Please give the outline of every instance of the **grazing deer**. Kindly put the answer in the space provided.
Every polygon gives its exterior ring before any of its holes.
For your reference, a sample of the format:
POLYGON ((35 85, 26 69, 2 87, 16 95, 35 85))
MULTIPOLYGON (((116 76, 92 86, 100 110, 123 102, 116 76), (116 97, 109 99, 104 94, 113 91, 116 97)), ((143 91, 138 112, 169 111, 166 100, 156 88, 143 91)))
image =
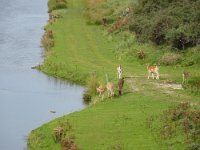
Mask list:
POLYGON ((104 93, 106 89, 104 85, 100 84, 99 87, 96 88, 97 93, 99 93, 99 98, 100 96, 103 100, 104 96, 104 93))
POLYGON ((156 78, 158 81, 159 77, 159 65, 151 66, 148 65, 147 67, 148 73, 148 79, 149 79, 151 75, 154 80, 154 74, 156 74, 156 78))
POLYGON ((185 71, 182 73, 182 74, 183 79, 182 84, 184 84, 186 80, 187 82, 187 78, 188 79, 190 75, 189 72, 185 71))
POLYGON ((108 82, 106 88, 107 88, 108 96, 109 97, 111 97, 111 100, 113 96, 114 98, 114 84, 110 82, 108 82))

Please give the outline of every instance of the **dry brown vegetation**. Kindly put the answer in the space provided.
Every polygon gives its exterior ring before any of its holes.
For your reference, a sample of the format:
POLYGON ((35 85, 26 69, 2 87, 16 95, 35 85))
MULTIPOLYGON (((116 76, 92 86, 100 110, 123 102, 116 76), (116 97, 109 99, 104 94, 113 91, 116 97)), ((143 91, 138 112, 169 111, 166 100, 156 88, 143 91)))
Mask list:
POLYGON ((78 148, 75 144, 73 138, 72 138, 66 133, 72 129, 72 126, 68 123, 70 122, 66 122, 64 123, 60 123, 59 126, 53 129, 53 137, 55 142, 60 144, 62 149, 63 150, 82 150, 78 148))

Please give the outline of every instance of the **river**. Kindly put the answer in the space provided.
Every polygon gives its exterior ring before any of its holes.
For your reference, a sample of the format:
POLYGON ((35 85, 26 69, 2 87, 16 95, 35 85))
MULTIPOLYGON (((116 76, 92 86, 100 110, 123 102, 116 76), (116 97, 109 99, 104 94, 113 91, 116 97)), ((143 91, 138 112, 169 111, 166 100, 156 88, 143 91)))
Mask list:
POLYGON ((0 11, 0 150, 21 150, 26 149, 26 140, 27 136, 32 130, 53 119, 66 114, 83 109, 85 106, 82 100, 83 87, 71 84, 48 76, 36 70, 30 68, 42 62, 42 48, 40 48, 40 42, 42 35, 44 32, 43 28, 46 23, 48 18, 47 7, 47 0, 36 0, 32 1, 22 0, 1 0, 0 11), (57 113, 51 113, 51 111, 55 111, 57 113))

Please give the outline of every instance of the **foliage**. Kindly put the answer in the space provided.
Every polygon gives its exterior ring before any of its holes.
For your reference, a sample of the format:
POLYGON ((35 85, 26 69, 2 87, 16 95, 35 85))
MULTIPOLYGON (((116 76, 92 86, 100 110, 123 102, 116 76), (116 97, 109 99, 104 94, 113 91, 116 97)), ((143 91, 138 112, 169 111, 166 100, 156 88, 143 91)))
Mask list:
POLYGON ((200 77, 198 76, 194 76, 194 74, 192 78, 191 76, 188 81, 184 84, 184 88, 188 90, 192 93, 196 95, 200 95, 200 77))
POLYGON ((140 0, 138 6, 133 7, 133 12, 131 17, 130 30, 136 33, 137 37, 140 41, 146 41, 150 40, 156 44, 159 45, 166 43, 170 45, 171 47, 176 49, 183 50, 188 47, 196 46, 200 40, 200 11, 199 13, 200 5, 200 0, 164 0, 160 1, 152 0, 140 0))
POLYGON ((195 47, 191 49, 190 49, 183 55, 184 59, 184 62, 181 64, 184 66, 191 66, 197 64, 199 64, 200 62, 200 46, 196 46, 198 47, 195 47))
POLYGON ((167 65, 175 65, 179 63, 180 63, 181 59, 181 55, 180 54, 172 53, 165 53, 161 58, 159 62, 162 64, 167 65))
POLYGON ((161 135, 164 139, 169 140, 167 139, 172 139, 173 137, 182 135, 188 146, 186 147, 190 147, 191 150, 195 147, 198 149, 196 150, 200 149, 200 144, 199 146, 200 140, 200 111, 198 108, 198 106, 195 107, 195 106, 192 107, 190 103, 180 103, 179 105, 173 108, 171 108, 164 112, 161 118, 162 124, 163 124, 161 130, 161 135))
POLYGON ((144 59, 146 56, 145 52, 143 51, 145 50, 139 50, 137 53, 138 60, 139 59, 144 59))

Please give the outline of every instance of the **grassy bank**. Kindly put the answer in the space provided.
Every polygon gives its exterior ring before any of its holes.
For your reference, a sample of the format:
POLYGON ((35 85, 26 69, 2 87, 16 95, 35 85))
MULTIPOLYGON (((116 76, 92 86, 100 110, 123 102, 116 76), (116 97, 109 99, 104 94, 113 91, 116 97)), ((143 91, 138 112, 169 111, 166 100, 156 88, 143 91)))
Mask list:
POLYGON ((33 131, 29 138, 30 142, 30 149, 51 149, 53 150, 60 149, 60 145, 54 142, 53 137, 53 129, 59 126, 61 122, 68 121, 73 128, 66 134, 74 137, 75 143, 81 148, 87 150, 117 149, 118 146, 121 149, 129 150, 138 149, 167 149, 167 146, 160 143, 159 138, 155 137, 146 127, 145 123, 146 119, 149 115, 154 115, 160 113, 170 105, 167 101, 160 100, 149 97, 145 97, 139 94, 135 94, 127 93, 123 97, 110 101, 105 101, 88 108, 80 112, 77 112, 70 115, 59 118, 49 123, 44 125, 40 128, 33 131))
MULTIPOLYGON (((51 12, 55 16, 59 16, 45 27, 46 31, 52 31, 53 37, 51 34, 47 36, 53 40, 53 46, 50 46, 45 52, 45 58, 44 63, 38 68, 48 74, 57 77, 70 80, 85 85, 92 74, 95 74, 100 82, 106 83, 105 73, 111 81, 116 84, 117 80, 116 73, 116 68, 118 64, 122 64, 124 71, 124 76, 129 77, 125 79, 124 95, 113 99, 107 99, 90 106, 84 110, 57 119, 42 126, 32 131, 28 139, 28 144, 31 150, 36 150, 45 149, 52 150, 61 149, 61 144, 53 139, 53 133, 54 129, 67 124, 70 128, 66 130, 65 137, 71 140, 80 148, 86 150, 114 150, 153 149, 179 149, 181 150, 185 148, 184 139, 167 143, 160 138, 159 123, 156 124, 157 130, 154 130, 154 134, 147 126, 149 124, 145 121, 148 117, 160 114, 170 106, 174 106, 180 102, 189 101, 194 104, 199 104, 199 97, 192 94, 188 91, 170 88, 166 88, 164 85, 171 83, 177 84, 182 82, 181 73, 185 68, 197 76, 199 75, 198 66, 184 68, 180 66, 160 66, 161 78, 159 81, 151 80, 147 80, 146 65, 137 59, 124 59, 115 53, 116 48, 121 41, 122 35, 107 34, 106 29, 101 26, 91 25, 87 25, 88 21, 85 17, 85 8, 89 4, 84 0, 71 0, 67 2, 67 9, 57 9, 51 12)), ((147 48, 154 50, 153 46, 139 44, 135 42, 135 49, 147 48)), ((93 100, 99 100, 95 96, 93 100)))

